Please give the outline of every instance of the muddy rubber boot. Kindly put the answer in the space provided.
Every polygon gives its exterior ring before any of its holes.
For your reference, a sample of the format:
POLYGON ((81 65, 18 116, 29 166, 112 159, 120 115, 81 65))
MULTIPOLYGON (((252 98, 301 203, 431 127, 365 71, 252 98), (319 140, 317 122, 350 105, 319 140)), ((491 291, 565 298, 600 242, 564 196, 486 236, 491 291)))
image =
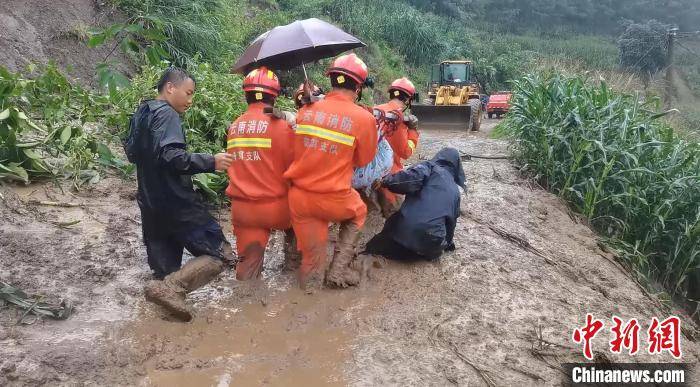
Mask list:
POLYGON ((240 260, 237 264, 236 273, 236 280, 243 281, 260 278, 263 269, 264 261, 265 247, 260 245, 257 241, 250 244, 245 248, 244 253, 240 258, 240 260))
POLYGON ((323 271, 315 271, 300 279, 300 286, 301 290, 310 295, 316 293, 314 292, 320 291, 323 285, 323 271))
POLYGON ((351 265, 356 255, 356 248, 359 238, 359 229, 353 222, 346 222, 341 224, 337 243, 333 258, 326 276, 325 281, 327 286, 343 288, 359 284, 361 276, 359 271, 351 265))
POLYGON ((165 308, 180 320, 189 321, 192 319, 192 313, 187 306, 185 302, 185 298, 186 294, 207 284, 223 271, 225 266, 222 260, 205 255, 194 258, 186 263, 180 270, 167 276, 161 281, 151 281, 146 285, 145 292, 146 299, 165 308))
POLYGON ((319 243, 317 244, 312 244, 309 249, 302 253, 302 261, 298 271, 298 280, 301 290, 308 294, 312 294, 322 289, 325 271, 328 251, 327 253, 328 243, 319 243))
POLYGON ((223 259, 225 265, 233 269, 235 269, 239 259, 234 251, 232 245, 228 241, 224 241, 222 245, 223 259))
POLYGON ((295 235, 293 229, 285 230, 284 243, 284 270, 289 271, 297 271, 301 264, 301 253, 298 249, 296 236, 295 235))

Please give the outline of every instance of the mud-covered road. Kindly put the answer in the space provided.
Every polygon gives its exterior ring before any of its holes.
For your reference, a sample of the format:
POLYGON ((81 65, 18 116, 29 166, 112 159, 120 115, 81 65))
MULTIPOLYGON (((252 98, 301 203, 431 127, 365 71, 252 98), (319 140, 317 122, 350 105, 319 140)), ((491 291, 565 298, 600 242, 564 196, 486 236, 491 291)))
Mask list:
MULTIPOLYGON (((191 324, 176 323, 142 299, 142 287, 149 275, 142 246, 134 182, 110 177, 91 189, 73 192, 66 186, 63 192, 55 186, 0 187, 0 279, 52 300, 62 296, 74 300, 76 312, 68 321, 37 321, 32 324, 16 324, 22 314, 13 308, 0 309, 0 385, 133 385, 158 386, 475 385, 559 385, 565 378, 560 363, 582 360, 581 348, 571 341, 572 330, 583 325, 587 312, 609 324, 610 317, 636 318, 644 325, 654 316, 661 318, 683 313, 648 294, 615 263, 615 256, 599 249, 594 233, 557 198, 526 181, 507 160, 479 160, 464 162, 469 187, 456 233, 457 251, 445 254, 439 262, 410 264, 376 261, 358 289, 324 291, 310 296, 296 290, 293 273, 282 272, 281 236, 276 234, 269 248, 263 280, 251 283, 236 282, 231 272, 191 296, 199 313, 191 324), (70 203, 75 207, 59 207, 35 201, 70 203)), ((443 146, 455 146, 464 152, 481 155, 507 155, 507 143, 485 136, 496 122, 488 120, 481 134, 424 130, 418 154, 427 159, 443 146)), ((592 342, 599 360, 654 362, 672 361, 669 354, 651 356, 644 349, 633 358, 608 353, 609 331, 592 342)), ((683 320, 683 362, 697 362, 700 352, 691 322, 683 320)), ((381 220, 375 212, 369 219, 364 240, 380 229, 381 220)), ((221 223, 228 225, 226 211, 222 211, 221 223)))

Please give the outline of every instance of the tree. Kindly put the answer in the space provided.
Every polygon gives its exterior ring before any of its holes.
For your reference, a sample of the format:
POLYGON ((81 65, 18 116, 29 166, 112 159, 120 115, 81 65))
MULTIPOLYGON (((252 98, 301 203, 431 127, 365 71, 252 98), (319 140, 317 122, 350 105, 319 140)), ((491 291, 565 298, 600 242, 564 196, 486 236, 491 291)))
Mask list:
POLYGON ((641 74, 648 80, 651 76, 663 68, 667 65, 667 36, 668 26, 661 23, 655 20, 651 20, 642 24, 627 22, 625 31, 621 35, 618 40, 618 44, 620 59, 620 63, 622 67, 641 74))

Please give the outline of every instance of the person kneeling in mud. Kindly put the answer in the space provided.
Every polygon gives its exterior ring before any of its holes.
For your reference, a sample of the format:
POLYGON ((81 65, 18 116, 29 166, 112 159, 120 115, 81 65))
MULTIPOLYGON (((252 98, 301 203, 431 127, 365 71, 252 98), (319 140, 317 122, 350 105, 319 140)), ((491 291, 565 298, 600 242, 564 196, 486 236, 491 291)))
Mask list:
POLYGON ((460 186, 466 191, 465 175, 461 163, 459 152, 453 148, 444 148, 431 160, 423 162, 377 181, 374 188, 385 188, 394 193, 405 195, 405 200, 398 211, 388 218, 381 232, 372 238, 367 244, 364 254, 380 255, 394 260, 413 261, 438 259, 444 251, 455 251, 454 232, 460 212, 460 186))
POLYGON ((147 300, 163 306, 181 320, 188 321, 193 317, 185 302, 186 294, 210 282, 234 260, 231 245, 227 242, 220 226, 207 210, 204 202, 194 190, 191 176, 200 173, 226 170, 234 158, 225 152, 214 155, 188 152, 180 117, 191 105, 195 87, 195 80, 184 70, 172 67, 165 71, 157 86, 159 95, 156 99, 143 102, 133 116, 130 123, 130 134, 123 144, 128 160, 136 164, 138 187, 137 201, 141 211, 143 235, 148 257, 148 263, 156 280, 148 282, 145 288, 145 296, 147 300), (195 257, 181 267, 183 247, 195 257))

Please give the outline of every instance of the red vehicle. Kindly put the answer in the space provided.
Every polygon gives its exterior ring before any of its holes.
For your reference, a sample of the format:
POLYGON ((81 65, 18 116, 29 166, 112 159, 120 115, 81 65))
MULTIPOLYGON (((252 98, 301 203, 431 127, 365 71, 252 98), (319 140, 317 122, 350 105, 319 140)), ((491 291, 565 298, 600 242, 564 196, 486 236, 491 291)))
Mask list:
POLYGON ((498 118, 505 114, 509 111, 510 104, 509 103, 512 93, 510 92, 497 92, 499 93, 492 94, 489 98, 486 109, 489 118, 493 118, 494 114, 498 118))

